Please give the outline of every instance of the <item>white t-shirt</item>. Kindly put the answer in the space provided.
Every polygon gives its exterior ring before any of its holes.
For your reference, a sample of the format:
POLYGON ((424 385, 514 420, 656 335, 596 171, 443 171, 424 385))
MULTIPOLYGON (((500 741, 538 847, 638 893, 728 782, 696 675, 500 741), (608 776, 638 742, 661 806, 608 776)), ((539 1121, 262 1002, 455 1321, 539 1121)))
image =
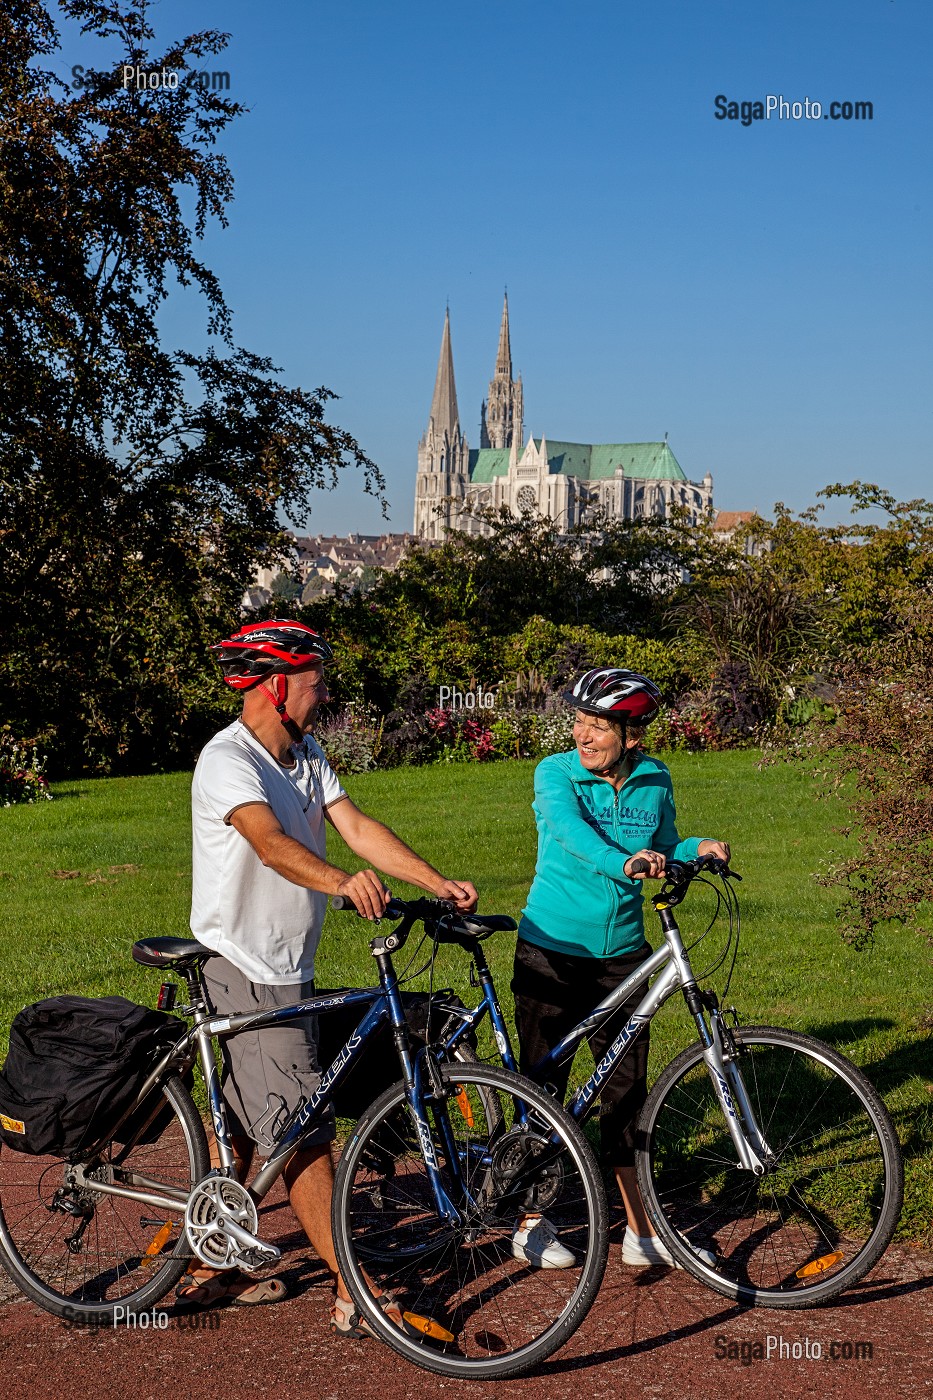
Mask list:
POLYGON ((292 768, 283 767, 238 720, 211 738, 198 759, 192 785, 193 868, 191 930, 197 939, 234 963, 253 982, 281 984, 299 983, 314 976, 314 960, 327 903, 326 894, 298 886, 262 863, 251 845, 228 821, 230 814, 244 803, 263 802, 271 808, 286 833, 323 859, 326 842, 324 808, 347 795, 317 743, 309 736, 291 751, 297 758, 292 768))

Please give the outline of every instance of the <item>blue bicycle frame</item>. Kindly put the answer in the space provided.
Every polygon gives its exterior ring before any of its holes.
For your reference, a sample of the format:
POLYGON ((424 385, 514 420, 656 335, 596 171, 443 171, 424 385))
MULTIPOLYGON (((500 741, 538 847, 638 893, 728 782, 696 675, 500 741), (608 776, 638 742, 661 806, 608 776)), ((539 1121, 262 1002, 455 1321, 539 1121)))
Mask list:
MULTIPOLYGON (((426 1051, 419 1051, 413 1058, 408 1039, 406 1019, 391 954, 403 945, 410 928, 401 927, 371 940, 370 945, 380 973, 379 987, 324 993, 288 1007, 273 1010, 219 1015, 211 1009, 197 965, 180 969, 188 982, 193 1024, 184 1037, 158 1062, 139 1094, 141 1102, 169 1069, 187 1070, 197 1055, 202 1066, 221 1169, 228 1175, 235 1176, 235 1159, 211 1037, 227 1039, 243 1032, 286 1023, 309 1014, 325 1014, 354 1004, 368 1008, 312 1095, 294 1110, 276 1135, 274 1148, 248 1188, 255 1201, 262 1200, 310 1131, 317 1126, 340 1085, 380 1028, 389 1022, 400 1061, 408 1104, 439 1216, 453 1225, 462 1222, 463 1214, 447 1192, 441 1178, 425 1105, 433 1090, 433 1081, 425 1084, 426 1051)), ((468 1204, 470 1197, 444 1114, 435 1114, 455 1192, 461 1201, 468 1204)))

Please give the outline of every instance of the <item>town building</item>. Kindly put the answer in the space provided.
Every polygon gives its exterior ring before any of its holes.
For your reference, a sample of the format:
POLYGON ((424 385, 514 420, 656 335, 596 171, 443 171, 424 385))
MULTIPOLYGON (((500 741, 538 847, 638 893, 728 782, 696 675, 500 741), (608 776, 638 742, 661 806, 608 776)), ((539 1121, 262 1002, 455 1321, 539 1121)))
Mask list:
POLYGON ((749 528, 756 521, 762 520, 756 511, 718 511, 713 521, 713 536, 720 543, 730 543, 739 531, 743 531, 742 548, 745 556, 751 558, 759 557, 770 548, 770 544, 758 534, 749 528))
POLYGON ((351 586, 366 586, 378 569, 393 571, 413 546, 420 543, 410 534, 387 533, 379 536, 352 533, 348 536, 293 536, 287 559, 282 564, 260 568, 241 602, 245 611, 267 605, 277 595, 288 601, 293 597, 304 603, 333 592, 337 582, 351 586))
POLYGON ((415 495, 414 534, 423 540, 439 540, 452 527, 478 534, 490 534, 489 524, 470 513, 478 507, 507 507, 515 514, 530 510, 547 516, 569 529, 601 515, 618 520, 650 516, 668 517, 679 506, 695 521, 712 511, 713 479, 708 472, 701 483, 689 482, 667 440, 644 443, 582 444, 531 436, 523 443, 523 384, 512 376, 508 298, 506 294, 492 381, 480 411, 480 447, 471 450, 459 420, 448 309, 445 317, 438 367, 428 423, 419 445, 415 495))

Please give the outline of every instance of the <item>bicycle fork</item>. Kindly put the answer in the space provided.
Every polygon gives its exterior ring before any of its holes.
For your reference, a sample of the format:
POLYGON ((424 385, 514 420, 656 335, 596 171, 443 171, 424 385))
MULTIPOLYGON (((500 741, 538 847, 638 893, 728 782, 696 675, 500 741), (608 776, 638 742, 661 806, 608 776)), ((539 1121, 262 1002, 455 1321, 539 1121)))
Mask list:
POLYGON ((687 1006, 694 1019, 702 1047, 702 1054, 737 1154, 740 1167, 758 1176, 764 1175, 774 1156, 756 1121, 740 1070, 738 1046, 725 1022, 715 993, 701 991, 696 982, 673 915, 669 908, 661 907, 658 911, 687 1006), (710 1027, 706 1020, 706 1011, 710 1014, 710 1027))

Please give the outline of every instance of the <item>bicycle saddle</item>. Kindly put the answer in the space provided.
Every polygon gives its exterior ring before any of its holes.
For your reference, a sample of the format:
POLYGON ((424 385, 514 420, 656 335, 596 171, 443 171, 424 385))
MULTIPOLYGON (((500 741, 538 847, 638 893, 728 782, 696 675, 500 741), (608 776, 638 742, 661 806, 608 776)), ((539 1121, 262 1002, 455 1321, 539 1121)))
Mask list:
POLYGON ((464 915, 453 914, 444 916, 433 923, 430 930, 431 934, 438 942, 457 941, 463 938, 481 940, 487 938, 495 931, 511 931, 517 928, 516 922, 508 916, 488 915, 464 915))
POLYGON ((216 951, 188 938, 164 936, 140 940, 134 943, 132 950, 133 959, 144 966, 183 968, 218 955, 216 951))

